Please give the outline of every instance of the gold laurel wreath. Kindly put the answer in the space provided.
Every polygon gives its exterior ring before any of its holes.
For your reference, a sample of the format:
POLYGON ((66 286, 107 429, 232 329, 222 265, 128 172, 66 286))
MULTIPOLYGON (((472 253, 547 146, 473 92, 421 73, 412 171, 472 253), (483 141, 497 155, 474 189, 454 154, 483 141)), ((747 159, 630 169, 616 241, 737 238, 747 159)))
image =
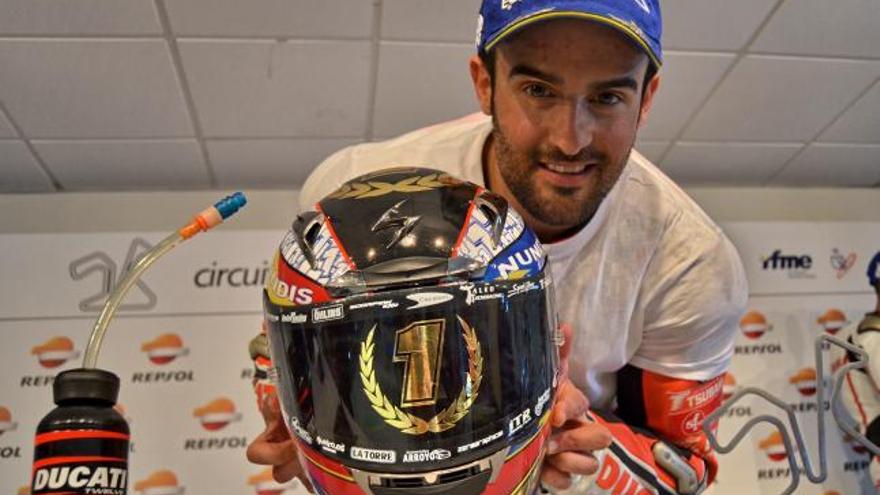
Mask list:
POLYGON ((341 188, 331 194, 328 198, 337 199, 361 199, 382 196, 393 192, 406 193, 422 192, 440 188, 449 185, 449 176, 445 174, 435 174, 423 176, 412 176, 394 183, 377 181, 357 182, 344 184, 341 188))
POLYGON ((373 338, 376 326, 371 329, 365 341, 361 343, 360 360, 360 375, 364 390, 374 410, 390 425, 407 434, 420 435, 428 432, 437 433, 445 431, 451 428, 468 413, 478 395, 482 378, 483 360, 480 345, 475 332, 461 317, 457 317, 462 327, 462 334, 467 348, 469 365, 466 383, 453 403, 428 421, 403 411, 393 404, 383 392, 376 379, 373 363, 374 345, 373 338))

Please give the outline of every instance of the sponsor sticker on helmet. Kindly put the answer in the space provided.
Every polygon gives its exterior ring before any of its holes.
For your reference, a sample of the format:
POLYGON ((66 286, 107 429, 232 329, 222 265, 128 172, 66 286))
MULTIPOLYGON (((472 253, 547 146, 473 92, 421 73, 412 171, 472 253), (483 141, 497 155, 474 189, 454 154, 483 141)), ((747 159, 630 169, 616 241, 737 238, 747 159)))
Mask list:
POLYGON ((437 305, 451 300, 455 297, 452 294, 440 292, 423 292, 412 294, 406 296, 407 299, 416 303, 416 304, 407 308, 408 309, 417 309, 437 305))
POLYGON ((422 450, 408 451, 404 453, 403 460, 404 463, 412 463, 423 462, 440 461, 445 460, 451 457, 451 451, 444 449, 435 449, 431 450, 427 449, 422 450))
POLYGON ((331 306, 314 308, 312 311, 312 321, 315 323, 340 319, 344 317, 343 305, 335 305, 331 306))
MULTIPOLYGON (((388 450, 372 449, 352 446, 350 454, 352 459, 368 462, 391 464, 396 463, 396 452, 392 450, 388 450)), ((404 458, 404 462, 408 462, 405 456, 404 458)))

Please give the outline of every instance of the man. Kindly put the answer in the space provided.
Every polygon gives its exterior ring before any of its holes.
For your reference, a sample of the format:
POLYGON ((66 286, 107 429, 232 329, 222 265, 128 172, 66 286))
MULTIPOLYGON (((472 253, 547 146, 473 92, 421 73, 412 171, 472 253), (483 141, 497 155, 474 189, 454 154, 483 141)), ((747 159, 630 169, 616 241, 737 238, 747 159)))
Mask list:
MULTIPOLYGON (((869 284, 875 292, 876 300, 874 309, 866 314, 860 322, 845 327, 835 336, 865 350, 869 357, 866 368, 849 372, 846 377, 841 394, 842 401, 858 428, 859 432, 876 445, 880 445, 880 369, 880 252, 877 252, 868 264, 867 275, 869 284)), ((836 346, 832 348, 836 356, 832 368, 834 372, 845 364, 858 360, 857 356, 852 355, 841 348, 836 346)), ((880 494, 880 458, 874 455, 868 471, 876 490, 880 494)))
MULTIPOLYGON (((596 409, 615 410, 628 424, 653 430, 673 442, 697 452, 715 466, 704 439, 699 433, 700 420, 720 402, 721 377, 733 353, 733 335, 747 298, 746 279, 733 245, 691 199, 633 148, 638 128, 645 122, 659 84, 661 17, 657 0, 483 0, 479 19, 478 54, 470 60, 470 73, 483 116, 472 116, 416 131, 385 142, 363 144, 341 150, 322 163, 307 180, 300 195, 304 210, 349 178, 392 165, 429 166, 485 186, 505 197, 523 216, 548 250, 561 321, 571 324, 573 333, 568 363, 570 381, 564 385, 550 421, 558 428, 549 443, 542 479, 547 486, 564 489, 572 483, 572 475, 593 474, 600 468, 593 452, 608 444, 608 429, 585 418, 587 404, 596 409)), ((278 455, 283 427, 271 426, 249 449, 251 461, 274 465, 282 478, 295 474, 297 468, 278 455)))

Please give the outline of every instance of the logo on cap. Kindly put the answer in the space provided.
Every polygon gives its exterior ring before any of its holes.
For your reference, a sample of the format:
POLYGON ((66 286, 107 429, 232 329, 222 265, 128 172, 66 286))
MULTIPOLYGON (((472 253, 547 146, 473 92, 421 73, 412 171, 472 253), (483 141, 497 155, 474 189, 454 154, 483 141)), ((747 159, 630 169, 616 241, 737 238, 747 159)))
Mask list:
POLYGON ((149 360, 155 364, 160 365, 171 363, 178 357, 188 355, 189 349, 183 346, 183 341, 177 334, 167 333, 159 336, 150 341, 146 342, 141 345, 141 351, 146 353, 149 360))
POLYGON ((74 350, 74 344, 68 337, 62 336, 56 336, 31 349, 31 354, 36 356, 41 366, 48 369, 55 368, 65 364, 68 360, 77 358, 81 352, 74 350))
POLYGON ((181 495, 186 491, 184 487, 179 485, 178 480, 174 472, 167 470, 161 470, 153 473, 145 479, 137 482, 134 490, 142 495, 181 495))
POLYGON ((205 430, 212 431, 217 431, 226 427, 229 423, 240 421, 242 416, 240 413, 236 412, 235 404, 229 398, 221 397, 210 402, 203 406, 194 409, 193 415, 199 419, 202 426, 205 430))

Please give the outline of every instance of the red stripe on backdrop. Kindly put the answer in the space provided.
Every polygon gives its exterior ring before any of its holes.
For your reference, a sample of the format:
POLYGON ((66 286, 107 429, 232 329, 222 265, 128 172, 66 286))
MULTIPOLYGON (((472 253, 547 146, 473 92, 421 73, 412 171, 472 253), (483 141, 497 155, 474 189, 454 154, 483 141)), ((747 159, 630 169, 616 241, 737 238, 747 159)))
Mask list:
POLYGON ((130 436, 129 434, 99 430, 67 430, 65 431, 59 431, 41 434, 36 437, 35 442, 35 446, 51 442, 66 440, 90 438, 109 438, 123 440, 129 440, 130 436))

